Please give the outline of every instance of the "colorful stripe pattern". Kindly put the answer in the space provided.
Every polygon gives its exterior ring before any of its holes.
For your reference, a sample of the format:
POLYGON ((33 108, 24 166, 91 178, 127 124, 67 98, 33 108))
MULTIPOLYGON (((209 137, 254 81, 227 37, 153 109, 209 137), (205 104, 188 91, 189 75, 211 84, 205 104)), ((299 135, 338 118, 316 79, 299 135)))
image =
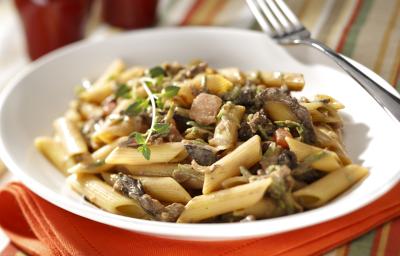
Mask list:
MULTIPOLYGON (((286 0, 292 9, 316 38, 324 42, 332 48, 358 61, 376 72, 400 91, 400 0, 286 0)), ((162 18, 160 24, 169 26, 174 25, 204 25, 227 26, 258 29, 257 25, 243 0, 164 0, 168 9, 167 13, 161 10, 162 18)))
MULTIPOLYGON (((358 61, 376 72, 400 91, 400 0, 286 0, 286 1, 308 29, 312 32, 313 36, 340 52, 358 61)), ((170 4, 170 12, 166 14, 161 25, 207 25, 241 27, 252 29, 260 29, 247 8, 244 0, 164 0, 170 4), (170 16, 180 17, 180 21, 171 22, 170 16), (186 2, 186 10, 182 12, 182 2, 186 2), (180 11, 175 13, 174 9, 180 11)), ((325 254, 327 256, 400 256, 400 217, 364 235, 325 254)))

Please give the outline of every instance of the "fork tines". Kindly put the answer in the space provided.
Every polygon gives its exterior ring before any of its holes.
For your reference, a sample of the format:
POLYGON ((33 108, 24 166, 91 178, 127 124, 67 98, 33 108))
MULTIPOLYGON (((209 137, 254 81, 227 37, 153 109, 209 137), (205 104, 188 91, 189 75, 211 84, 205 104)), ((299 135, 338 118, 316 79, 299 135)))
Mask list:
POLYGON ((304 30, 303 26, 294 13, 288 7, 283 0, 247 0, 248 6, 263 30, 268 33, 272 37, 279 38, 285 36, 304 30))

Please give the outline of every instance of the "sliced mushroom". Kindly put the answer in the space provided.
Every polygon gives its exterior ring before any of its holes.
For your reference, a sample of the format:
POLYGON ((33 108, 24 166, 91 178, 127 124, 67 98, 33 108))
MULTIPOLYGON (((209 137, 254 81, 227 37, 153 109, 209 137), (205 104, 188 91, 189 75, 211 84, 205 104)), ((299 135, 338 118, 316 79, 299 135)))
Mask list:
POLYGON ((256 96, 258 98, 264 102, 264 109, 268 114, 274 121, 278 121, 291 120, 300 123, 304 128, 304 142, 311 144, 316 144, 316 135, 312 121, 309 113, 307 109, 299 104, 297 100, 289 95, 287 90, 283 89, 275 88, 269 88, 264 90, 256 96))

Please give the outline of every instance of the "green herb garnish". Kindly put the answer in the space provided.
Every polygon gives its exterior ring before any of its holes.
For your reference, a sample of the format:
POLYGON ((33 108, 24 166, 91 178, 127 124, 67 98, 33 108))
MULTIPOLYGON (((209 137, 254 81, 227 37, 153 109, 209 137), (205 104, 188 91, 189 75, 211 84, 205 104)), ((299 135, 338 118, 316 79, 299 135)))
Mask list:
POLYGON ((165 135, 169 133, 170 132, 170 128, 169 124, 161 123, 156 123, 153 128, 154 132, 161 135, 165 135))
POLYGON ((116 92, 115 95, 116 98, 123 98, 128 99, 132 97, 131 94, 131 88, 129 87, 125 84, 119 84, 116 92))
POLYGON ((142 134, 137 132, 133 132, 129 137, 133 137, 138 145, 139 145, 137 149, 143 155, 145 159, 149 160, 151 155, 151 152, 147 144, 146 137, 145 139, 146 134, 142 134))
POLYGON ((142 153, 142 154, 146 160, 150 160, 151 155, 151 151, 147 144, 144 144, 138 147, 138 151, 142 153))
POLYGON ((149 70, 149 74, 151 78, 155 78, 160 76, 164 76, 165 73, 163 68, 159 66, 155 66, 157 67, 154 67, 149 70))
POLYGON ((140 99, 140 98, 135 101, 135 102, 128 106, 126 110, 124 110, 122 114, 126 115, 130 117, 135 116, 144 111, 145 111, 149 104, 147 99, 140 99))
POLYGON ((177 95, 180 89, 180 87, 172 85, 168 85, 170 86, 165 87, 162 96, 169 99, 172 98, 177 95))
MULTIPOLYGON (((131 113, 137 113, 141 109, 140 107, 144 105, 148 106, 148 101, 150 101, 152 109, 152 120, 150 128, 146 132, 145 134, 138 133, 136 132, 132 133, 129 137, 134 138, 136 142, 139 146, 137 151, 141 152, 145 159, 149 160, 151 155, 151 151, 147 144, 149 140, 153 133, 164 135, 169 133, 170 129, 169 124, 159 123, 156 122, 157 118, 157 112, 155 99, 158 98, 150 91, 149 85, 155 84, 153 79, 142 79, 141 82, 143 87, 148 95, 148 99, 142 100, 144 102, 137 101, 130 106, 131 107, 129 111, 131 113), (145 105, 144 101, 147 103, 145 105)), ((128 112, 129 106, 128 109, 124 112, 128 112)))
POLYGON ((162 90, 162 93, 158 94, 157 97, 157 106, 163 109, 166 101, 167 100, 172 98, 178 94, 180 87, 172 85, 169 85, 162 90))

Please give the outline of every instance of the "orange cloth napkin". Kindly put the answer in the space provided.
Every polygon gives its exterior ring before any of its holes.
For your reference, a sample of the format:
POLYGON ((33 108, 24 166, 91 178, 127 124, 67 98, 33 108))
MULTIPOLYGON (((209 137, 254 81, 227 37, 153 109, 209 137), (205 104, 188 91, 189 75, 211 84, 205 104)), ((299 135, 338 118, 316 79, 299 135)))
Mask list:
POLYGON ((196 242, 169 240, 130 232, 88 220, 63 210, 49 203, 37 196, 20 183, 12 183, 0 191, 0 225, 16 245, 26 252, 33 255, 141 255, 168 256, 191 255, 195 256, 212 255, 232 256, 237 255, 267 255, 271 256, 280 255, 318 255, 352 239, 381 224, 400 215, 400 183, 389 192, 376 201, 365 207, 346 216, 327 222, 307 228, 272 236, 250 240, 223 242, 196 242))

